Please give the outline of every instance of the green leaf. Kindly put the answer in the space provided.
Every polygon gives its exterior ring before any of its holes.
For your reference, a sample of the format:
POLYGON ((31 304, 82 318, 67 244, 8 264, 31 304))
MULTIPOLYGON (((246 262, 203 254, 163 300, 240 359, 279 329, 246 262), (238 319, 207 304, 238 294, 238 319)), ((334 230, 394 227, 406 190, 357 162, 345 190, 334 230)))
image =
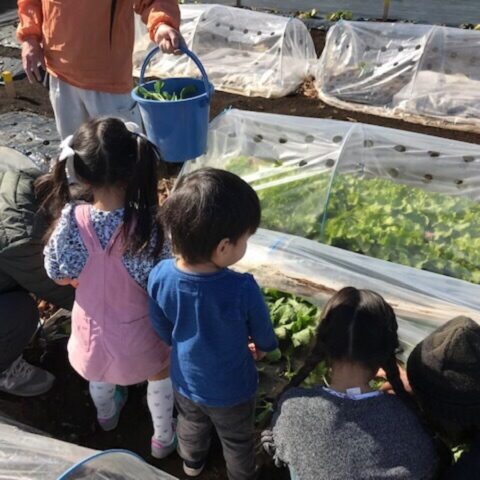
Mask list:
POLYGON ((279 348, 278 348, 270 352, 268 352, 265 357, 265 358, 268 362, 272 362, 272 363, 280 361, 282 354, 279 348))
POLYGON ((196 89, 194 85, 190 85, 190 86, 185 87, 181 90, 179 98, 181 99, 185 99, 189 97, 189 96, 193 96, 196 92, 196 89))

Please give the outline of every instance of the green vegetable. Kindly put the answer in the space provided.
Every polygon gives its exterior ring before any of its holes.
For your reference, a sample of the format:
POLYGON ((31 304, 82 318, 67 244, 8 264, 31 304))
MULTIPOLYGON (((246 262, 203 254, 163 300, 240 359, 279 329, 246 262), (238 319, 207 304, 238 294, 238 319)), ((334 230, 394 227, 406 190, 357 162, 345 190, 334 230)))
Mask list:
POLYGON ((318 307, 299 297, 272 289, 263 289, 264 296, 269 310, 275 333, 279 341, 280 346, 276 351, 268 353, 265 360, 272 362, 278 362, 284 357, 286 364, 283 374, 287 379, 294 375, 303 362, 302 358, 306 355, 313 339, 315 335, 315 330, 320 318, 320 311, 318 307))
POLYGON ((175 101, 189 98, 195 95, 196 91, 196 87, 192 85, 187 86, 181 89, 180 92, 176 92, 170 93, 164 90, 165 85, 163 81, 157 80, 154 85, 154 91, 150 91, 142 86, 137 86, 137 91, 138 95, 145 99, 160 101, 175 101))
MULTIPOLYGON (((228 161, 226 169, 241 173, 257 191, 262 207, 262 227, 290 233, 365 255, 465 280, 474 283, 480 283, 480 204, 467 196, 452 196, 398 183, 394 179, 369 177, 351 173, 338 173, 334 179, 329 193, 332 170, 313 173, 303 178, 291 180, 292 174, 298 175, 298 169, 279 168, 276 174, 273 161, 249 157, 239 157, 228 161), (258 175, 268 168, 268 179, 251 180, 248 176, 254 173, 258 175)), ((276 334, 283 338, 289 333, 280 324, 276 334)), ((303 342, 302 336, 297 336, 296 341, 303 342)), ((398 172, 392 170, 392 178, 398 172)))
POLYGON ((268 352, 265 357, 265 360, 272 363, 280 361, 282 354, 280 350, 278 348, 271 352, 268 352))
POLYGON ((352 11, 347 10, 343 11, 342 10, 338 10, 330 13, 326 16, 327 20, 332 21, 346 20, 350 20, 354 17, 352 11))
MULTIPOLYGON (((260 384, 257 394, 257 402, 256 423, 262 423, 271 411, 275 398, 303 364, 314 336, 315 329, 319 321, 320 315, 319 309, 306 300, 296 296, 273 289, 263 289, 263 294, 269 310, 272 323, 279 341, 279 348, 265 356, 264 360, 258 363, 260 384)), ((315 369, 302 385, 307 387, 327 382, 328 370, 323 361, 315 369)))

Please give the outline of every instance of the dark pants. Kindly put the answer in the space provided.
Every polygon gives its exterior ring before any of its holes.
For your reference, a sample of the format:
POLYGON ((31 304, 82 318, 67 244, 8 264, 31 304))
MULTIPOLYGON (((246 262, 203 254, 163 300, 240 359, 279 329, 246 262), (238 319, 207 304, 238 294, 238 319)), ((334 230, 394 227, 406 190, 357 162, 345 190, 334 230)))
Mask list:
POLYGON ((39 320, 39 314, 34 300, 26 291, 19 290, 6 293, 0 293, 0 372, 6 370, 21 354, 31 339, 37 328, 39 320))
POLYGON ((251 480, 256 478, 256 464, 254 444, 254 423, 255 399, 230 407, 209 407, 197 404, 175 391, 175 402, 178 413, 177 433, 179 455, 185 460, 192 462, 202 462, 206 457, 210 448, 212 426, 214 426, 222 444, 224 458, 227 465, 228 479, 233 480, 251 480))

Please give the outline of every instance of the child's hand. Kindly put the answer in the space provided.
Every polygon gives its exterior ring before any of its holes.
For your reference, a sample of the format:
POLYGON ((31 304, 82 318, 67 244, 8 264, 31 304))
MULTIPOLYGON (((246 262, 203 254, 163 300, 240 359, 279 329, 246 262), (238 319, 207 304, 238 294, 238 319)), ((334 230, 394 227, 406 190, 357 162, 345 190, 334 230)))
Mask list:
POLYGON ((251 343, 248 343, 248 347, 255 361, 258 361, 264 358, 266 354, 266 353, 262 351, 257 349, 255 344, 253 342, 249 342, 251 343))
POLYGON ((74 288, 77 288, 79 284, 78 280, 77 279, 63 278, 65 279, 61 279, 55 280, 55 283, 61 286, 66 286, 70 285, 74 288))
POLYGON ((285 463, 280 460, 276 454, 276 448, 274 440, 273 432, 270 430, 264 430, 261 434, 261 443, 266 453, 274 458, 274 462, 276 467, 281 468, 286 466, 285 463))
MULTIPOLYGON (((400 379, 402 382, 405 389, 408 393, 412 394, 412 390, 410 385, 408 379, 405 369, 399 365, 400 379)), ((381 391, 389 393, 394 393, 392 385, 387 381, 380 387, 381 391)), ((376 377, 383 378, 386 380, 386 372, 382 369, 378 369, 380 370, 376 373, 376 377)))

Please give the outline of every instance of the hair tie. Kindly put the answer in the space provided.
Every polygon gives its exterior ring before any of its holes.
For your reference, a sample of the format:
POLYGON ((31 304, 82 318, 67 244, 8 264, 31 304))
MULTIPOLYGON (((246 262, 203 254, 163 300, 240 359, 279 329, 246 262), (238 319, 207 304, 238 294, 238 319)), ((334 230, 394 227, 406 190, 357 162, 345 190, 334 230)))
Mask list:
POLYGON ((147 140, 148 140, 147 136, 143 133, 142 129, 139 125, 134 122, 124 122, 125 126, 129 132, 130 132, 135 135, 143 138, 147 140))
POLYGON ((72 147, 73 143, 73 135, 68 135, 60 144, 61 151, 59 157, 59 161, 66 160, 65 170, 66 176, 69 184, 78 183, 75 175, 74 162, 75 151, 72 147))

